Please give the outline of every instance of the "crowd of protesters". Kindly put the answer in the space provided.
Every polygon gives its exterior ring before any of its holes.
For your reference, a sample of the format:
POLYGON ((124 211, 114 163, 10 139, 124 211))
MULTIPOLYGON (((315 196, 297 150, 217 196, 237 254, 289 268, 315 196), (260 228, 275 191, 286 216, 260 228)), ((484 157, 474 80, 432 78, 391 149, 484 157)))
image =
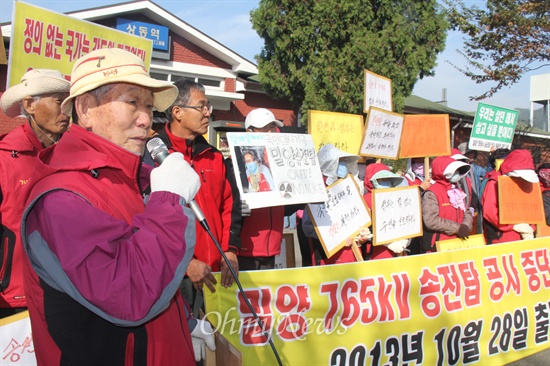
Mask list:
MULTIPOLYGON (((371 210, 373 190, 417 185, 421 191, 423 237, 399 240, 380 246, 372 246, 373 232, 365 227, 335 254, 327 259, 305 205, 277 206, 250 210, 237 189, 237 179, 244 179, 243 187, 254 192, 274 190, 269 165, 254 151, 242 151, 247 176, 236 177, 232 163, 204 139, 213 109, 201 84, 183 78, 174 84, 150 78, 139 58, 121 49, 93 51, 74 62, 70 85, 58 71, 37 69, 26 73, 19 84, 12 86, 2 95, 1 108, 9 117, 23 115, 28 122, 0 138, 0 217, 2 225, 0 296, 0 318, 29 309, 38 364, 63 364, 94 365, 109 360, 114 364, 187 364, 204 359, 205 348, 215 349, 210 327, 198 318, 204 308, 203 291, 215 291, 216 280, 212 272, 221 271, 221 286, 231 287, 240 270, 275 269, 275 256, 280 254, 285 216, 298 212, 303 264, 326 265, 358 261, 350 246, 359 245, 364 261, 435 252, 435 241, 466 237, 482 232, 488 245, 534 238, 536 226, 526 222, 509 225, 499 224, 498 176, 512 176, 542 186, 546 224, 550 226, 550 164, 535 167, 528 150, 494 150, 487 168, 475 164, 475 153, 462 144, 449 155, 434 158, 429 169, 423 159, 409 159, 405 175, 396 174, 386 165, 375 160, 359 174, 359 157, 327 144, 317 152, 326 187, 351 174, 356 180, 367 205, 371 210), (153 110, 166 111, 168 122, 153 133, 165 142, 170 154, 159 166, 144 147, 151 133, 153 110), (200 206, 210 226, 208 232, 186 205, 193 200, 200 206)), ((278 133, 283 124, 268 110, 260 107, 246 115, 246 132, 278 133)))

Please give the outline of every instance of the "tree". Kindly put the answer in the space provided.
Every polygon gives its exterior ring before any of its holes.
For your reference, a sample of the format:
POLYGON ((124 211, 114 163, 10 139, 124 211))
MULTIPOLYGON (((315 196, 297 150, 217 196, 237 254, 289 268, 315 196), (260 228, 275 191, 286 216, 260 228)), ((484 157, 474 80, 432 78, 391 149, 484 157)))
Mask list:
POLYGON ((463 50, 458 52, 467 60, 467 68, 461 68, 454 65, 458 70, 479 84, 485 82, 496 82, 496 86, 491 87, 481 95, 469 97, 472 100, 481 100, 492 96, 504 86, 509 86, 519 81, 525 73, 550 64, 550 1, 546 0, 527 1, 523 0, 487 0, 485 10, 474 6, 467 8, 461 0, 444 0, 450 24, 452 29, 458 30, 467 36, 463 50))
POLYGON ((435 0, 345 0, 261 0, 258 8, 251 12, 252 26, 264 41, 264 46, 258 58, 259 80, 271 96, 289 99, 294 106, 303 110, 313 109, 353 113, 361 113, 363 109, 364 89, 364 69, 392 79, 394 110, 403 110, 404 98, 410 95, 417 80, 433 75, 437 54, 443 50, 448 26, 442 11, 435 0))

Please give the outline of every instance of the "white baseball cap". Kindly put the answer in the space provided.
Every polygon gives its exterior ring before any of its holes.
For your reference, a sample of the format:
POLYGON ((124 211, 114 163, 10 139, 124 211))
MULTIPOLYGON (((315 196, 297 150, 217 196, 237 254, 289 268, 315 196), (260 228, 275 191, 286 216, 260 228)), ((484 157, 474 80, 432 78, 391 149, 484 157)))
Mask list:
POLYGON ((264 127, 270 123, 275 122, 278 127, 283 127, 283 123, 275 118, 272 112, 267 109, 263 108, 259 108, 253 110, 249 112, 245 120, 245 128, 247 129, 251 127, 260 128, 264 127))

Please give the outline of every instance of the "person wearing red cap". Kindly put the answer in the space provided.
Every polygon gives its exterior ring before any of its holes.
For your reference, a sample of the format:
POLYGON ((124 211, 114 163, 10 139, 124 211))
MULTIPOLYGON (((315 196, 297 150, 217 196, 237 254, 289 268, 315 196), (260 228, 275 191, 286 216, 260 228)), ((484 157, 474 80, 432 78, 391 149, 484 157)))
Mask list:
POLYGON ((448 156, 441 156, 434 159, 432 163, 432 178, 434 182, 430 188, 422 194, 422 215, 424 230, 421 242, 421 252, 428 253, 436 251, 436 241, 458 238, 464 238, 468 237, 472 227, 473 219, 473 209, 467 206, 465 199, 467 195, 459 188, 458 183, 470 170, 470 166, 463 162, 455 160, 448 156))
POLYGON ((484 190, 482 198, 483 216, 483 231, 487 244, 492 244, 516 241, 533 238, 534 234, 535 226, 527 223, 509 224, 500 224, 499 219, 498 190, 498 176, 509 176, 521 178, 531 183, 538 183, 538 178, 534 168, 533 158, 528 150, 519 149, 511 152, 504 160, 496 174, 491 174, 484 190))
POLYGON ((21 242, 20 223, 28 191, 28 182, 39 152, 56 143, 69 126, 70 118, 61 111, 61 103, 69 94, 70 84, 59 71, 46 69, 33 69, 23 74, 20 84, 13 85, 4 92, 0 101, 2 111, 9 117, 15 117, 22 115, 28 121, 0 138, 0 222, 2 226, 2 240, 0 246, 0 318, 25 310, 27 306, 26 297, 24 289, 23 270, 24 251, 21 242))

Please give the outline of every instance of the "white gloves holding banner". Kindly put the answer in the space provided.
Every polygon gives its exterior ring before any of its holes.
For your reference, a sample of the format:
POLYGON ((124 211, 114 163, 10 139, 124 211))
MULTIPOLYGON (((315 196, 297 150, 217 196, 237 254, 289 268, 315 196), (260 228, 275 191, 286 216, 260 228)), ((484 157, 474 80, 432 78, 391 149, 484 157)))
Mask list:
POLYGON ((409 239, 402 239, 396 241, 389 244, 385 244, 386 247, 396 254, 401 254, 408 247, 409 243, 409 239))
POLYGON ((216 350, 214 335, 214 331, 208 321, 197 319, 197 324, 191 333, 194 353, 195 358, 196 362, 200 362, 200 361, 205 359, 206 353, 206 347, 212 351, 216 350))
POLYGON ((523 240, 529 239, 533 239, 534 238, 533 229, 529 224, 525 223, 521 223, 519 224, 515 224, 512 229, 520 234, 523 240))
POLYGON ((174 193, 184 198, 186 202, 190 202, 194 198, 200 187, 200 178, 190 165, 184 159, 183 155, 177 151, 167 156, 161 165, 152 170, 150 178, 151 186, 151 192, 162 191, 166 191, 174 193))

